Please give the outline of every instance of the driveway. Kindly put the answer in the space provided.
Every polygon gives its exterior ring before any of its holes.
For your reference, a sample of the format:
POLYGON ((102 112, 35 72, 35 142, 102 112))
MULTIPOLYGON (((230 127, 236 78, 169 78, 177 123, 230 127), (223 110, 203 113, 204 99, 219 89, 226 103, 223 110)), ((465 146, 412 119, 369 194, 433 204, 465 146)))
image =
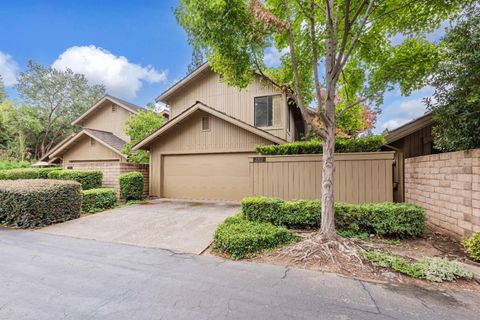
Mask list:
POLYGON ((1 254, 0 277, 0 319, 48 320, 53 319, 112 319, 116 320, 129 319, 312 319, 406 319, 411 320, 478 319, 480 296, 465 292, 456 293, 431 290, 410 286, 379 284, 342 277, 332 274, 267 265, 227 261, 212 257, 173 253, 169 251, 44 234, 28 231, 0 229, 0 250, 1 254))
POLYGON ((42 228, 38 232, 117 243, 128 244, 146 247, 167 249, 178 252, 199 254, 209 246, 212 240, 214 231, 218 225, 228 217, 238 212, 240 208, 238 204, 223 202, 207 202, 175 201, 167 199, 158 199, 143 204, 128 206, 90 215, 74 220, 42 228))

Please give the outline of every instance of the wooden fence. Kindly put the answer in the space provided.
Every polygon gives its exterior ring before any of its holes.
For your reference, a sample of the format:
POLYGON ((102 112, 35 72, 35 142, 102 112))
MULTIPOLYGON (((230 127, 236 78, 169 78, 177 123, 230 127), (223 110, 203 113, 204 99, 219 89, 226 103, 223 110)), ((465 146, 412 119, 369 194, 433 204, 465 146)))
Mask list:
MULTIPOLYGON (((250 195, 277 197, 284 199, 321 199, 322 155, 293 155, 291 156, 252 156, 249 160, 250 195)), ((393 201, 393 174, 394 152, 351 153, 335 154, 335 165, 336 163, 334 190, 336 201, 351 203, 363 203, 393 201)))

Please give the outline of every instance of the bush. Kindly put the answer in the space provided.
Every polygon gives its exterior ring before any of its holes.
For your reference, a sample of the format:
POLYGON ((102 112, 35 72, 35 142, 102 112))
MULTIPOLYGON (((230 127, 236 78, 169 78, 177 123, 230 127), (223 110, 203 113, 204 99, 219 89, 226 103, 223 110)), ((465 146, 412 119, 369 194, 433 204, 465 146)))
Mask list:
POLYGON ((142 197, 144 185, 144 180, 143 175, 139 172, 134 171, 120 175, 119 181, 120 185, 120 194, 123 199, 128 200, 135 199, 139 199, 142 197))
MULTIPOLYGON (((358 205, 353 204, 335 203, 335 222, 338 230, 352 234, 376 234, 381 236, 404 237, 419 236, 423 234, 425 226, 425 219, 422 207, 411 204, 397 203, 362 204, 358 205)), ((251 221, 268 222, 278 226, 284 226, 290 228, 319 228, 321 221, 321 202, 317 200, 306 200, 286 201, 274 198, 258 197, 250 197, 242 199, 242 211, 247 219, 251 221)))
POLYGON ((82 212, 93 213, 109 209, 115 206, 116 202, 116 194, 114 188, 95 188, 97 189, 82 190, 82 212))
POLYGON ((79 182, 81 185, 83 190, 87 190, 97 188, 101 188, 102 184, 102 179, 103 175, 101 171, 97 170, 55 170, 48 173, 48 179, 67 180, 71 180, 79 182))
POLYGON ((292 242, 296 240, 296 236, 283 227, 275 226, 269 223, 263 223, 250 221, 245 219, 241 213, 234 216, 227 218, 216 230, 214 234, 214 249, 230 254, 233 259, 237 260, 266 249, 270 249, 292 242))
POLYGON ((21 228, 28 228, 44 226, 77 218, 80 216, 81 202, 81 187, 79 183, 71 181, 60 181, 37 179, 39 180, 30 180, 0 181, 0 221, 8 225, 21 228))
POLYGON ((31 163, 27 161, 14 161, 4 160, 0 160, 0 170, 6 170, 20 168, 25 168, 29 167, 31 163))
MULTIPOLYGON (((319 154, 323 153, 322 142, 318 140, 313 140, 309 141, 305 141, 295 142, 278 145, 257 146, 256 149, 259 154, 264 155, 283 155, 306 154, 319 154)), ((369 136, 364 138, 344 139, 337 139, 335 145, 335 152, 339 153, 362 152, 371 152, 380 151, 381 147, 386 143, 383 135, 379 135, 375 136, 369 136)))
POLYGON ((480 232, 477 232, 472 236, 464 241, 463 244, 471 258, 477 261, 480 261, 480 232))
POLYGON ((30 179, 47 179, 50 171, 62 169, 58 167, 51 167, 49 168, 24 168, 5 170, 0 170, 0 180, 9 180, 30 179))

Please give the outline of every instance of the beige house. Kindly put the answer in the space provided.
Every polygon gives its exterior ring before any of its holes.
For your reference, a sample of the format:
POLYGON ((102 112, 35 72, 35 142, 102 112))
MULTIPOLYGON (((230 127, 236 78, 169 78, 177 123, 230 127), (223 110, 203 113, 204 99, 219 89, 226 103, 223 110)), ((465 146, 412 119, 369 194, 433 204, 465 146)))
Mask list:
POLYGON ((249 156, 255 155, 256 145, 279 144, 295 140, 303 129, 303 121, 297 109, 288 105, 286 96, 278 89, 258 78, 245 89, 241 90, 225 85, 218 74, 212 71, 209 64, 205 64, 167 90, 157 98, 157 102, 162 102, 170 106, 171 120, 160 129, 134 147, 134 150, 142 149, 150 151, 150 195, 160 197, 223 200, 239 200, 249 194, 249 156))

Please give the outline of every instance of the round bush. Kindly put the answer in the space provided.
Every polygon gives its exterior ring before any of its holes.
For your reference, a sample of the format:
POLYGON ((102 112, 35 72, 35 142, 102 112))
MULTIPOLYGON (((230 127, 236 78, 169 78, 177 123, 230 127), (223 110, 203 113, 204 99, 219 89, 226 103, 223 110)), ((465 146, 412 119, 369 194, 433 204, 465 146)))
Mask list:
POLYGON ((114 188, 98 188, 94 189, 84 190, 82 192, 83 197, 82 202, 82 212, 93 213, 109 209, 115 206, 116 202, 116 194, 114 188))
POLYGON ((64 181, 36 179, 38 180, 28 180, 0 181, 0 221, 8 225, 21 228, 28 228, 44 226, 77 218, 80 216, 81 202, 81 185, 73 181, 64 181))
POLYGON ((130 200, 141 199, 142 197, 144 185, 144 180, 143 175, 139 172, 133 171, 120 175, 119 181, 120 187, 120 194, 122 198, 126 200, 130 200))
POLYGON ((480 261, 480 232, 478 232, 463 242, 464 245, 468 253, 471 258, 477 261, 480 261))

